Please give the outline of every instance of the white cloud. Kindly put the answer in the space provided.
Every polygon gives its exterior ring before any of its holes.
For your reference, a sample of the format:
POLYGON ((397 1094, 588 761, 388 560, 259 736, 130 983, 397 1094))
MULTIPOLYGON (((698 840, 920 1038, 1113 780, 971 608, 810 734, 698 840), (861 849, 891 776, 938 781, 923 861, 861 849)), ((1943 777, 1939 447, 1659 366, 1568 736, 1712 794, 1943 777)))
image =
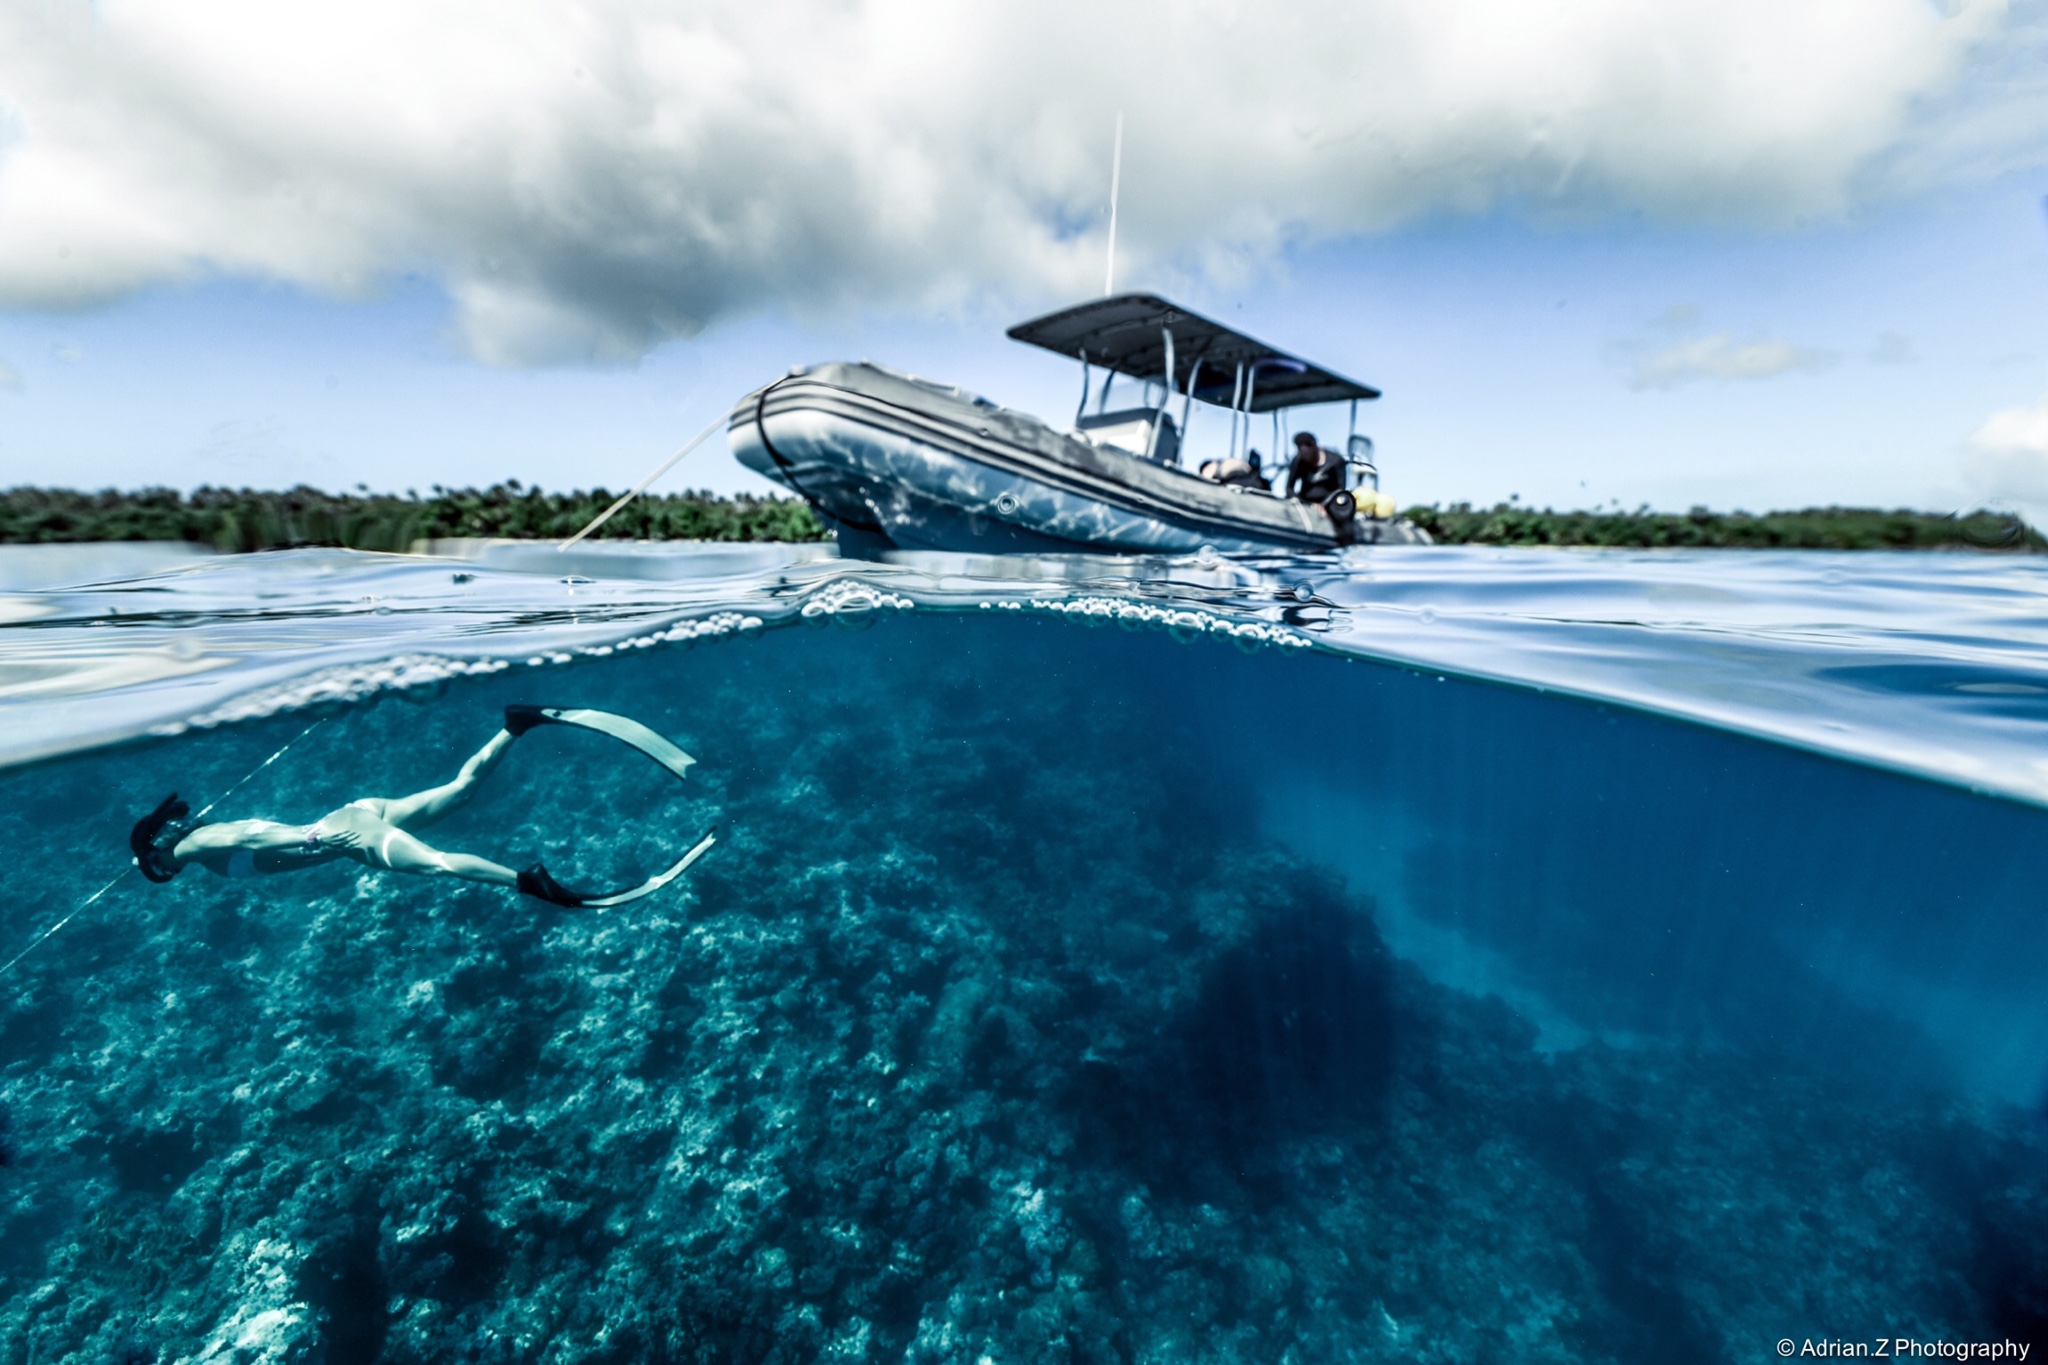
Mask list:
POLYGON ((769 306, 949 305, 990 292, 1055 297, 1085 293, 1098 272, 1110 124, 1126 111, 1125 262, 1212 271, 1295 238, 1370 232, 1421 214, 1498 208, 1566 218, 1642 212, 1668 220, 1782 224, 1833 214, 1917 174, 1915 121, 2009 22, 1999 0, 1978 0, 1946 18, 1922 0, 1442 0, 1310 0, 1285 8, 1232 0, 994 0, 987 3, 601 0, 576 6, 533 0, 370 0, 315 7, 242 0, 109 0, 93 7, 0 0, 0 307, 81 307, 151 285, 221 272, 284 280, 348 296, 408 270, 438 277, 456 300, 468 345, 485 360, 625 359, 720 316, 769 306))
POLYGON ((2048 156, 2048 0, 2000 0, 1995 40, 1978 44, 1969 56, 1968 77, 1917 100, 1911 125, 1899 142, 1876 158, 1865 178, 1868 189, 1894 193, 1934 184, 1986 181, 2013 171, 2037 169, 2048 156))
POLYGON ((2032 406, 2009 408, 1992 414, 1969 440, 1970 451, 1964 465, 1965 477, 1975 493, 1987 504, 2019 508, 2035 526, 2048 525, 2048 396, 2032 406))
POLYGON ((2031 407, 2019 407, 2002 410, 1992 415, 1971 438, 1971 445, 1989 454, 2033 456, 2048 459, 2048 397, 2031 407))
POLYGON ((1666 388, 1697 380, 1758 380, 1795 372, 1826 368, 1837 358, 1830 352, 1800 347, 1780 339, 1762 339, 1737 343, 1724 333, 1681 342, 1638 361, 1630 385, 1635 388, 1666 388))

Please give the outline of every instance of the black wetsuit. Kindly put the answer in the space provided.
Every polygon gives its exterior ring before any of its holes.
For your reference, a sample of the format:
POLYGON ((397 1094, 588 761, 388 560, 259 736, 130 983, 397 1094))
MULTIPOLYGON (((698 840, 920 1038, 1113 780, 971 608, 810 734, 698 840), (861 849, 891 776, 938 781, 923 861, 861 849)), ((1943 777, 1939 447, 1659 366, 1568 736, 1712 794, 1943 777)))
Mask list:
POLYGON ((1297 447, 1297 453, 1290 463, 1287 486, 1288 495, 1302 500, 1320 503, 1345 486, 1344 461, 1327 448, 1317 447, 1312 454, 1297 447))

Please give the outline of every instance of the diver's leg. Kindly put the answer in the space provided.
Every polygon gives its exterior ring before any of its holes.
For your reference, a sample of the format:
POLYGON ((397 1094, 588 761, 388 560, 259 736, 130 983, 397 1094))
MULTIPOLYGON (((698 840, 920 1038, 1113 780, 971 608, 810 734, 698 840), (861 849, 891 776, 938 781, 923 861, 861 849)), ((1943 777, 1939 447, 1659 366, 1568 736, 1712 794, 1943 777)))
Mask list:
POLYGON ((349 832, 355 836, 346 851, 370 866, 415 875, 438 876, 446 875, 497 886, 516 886, 519 878, 513 870, 473 855, 438 850, 388 821, 378 820, 365 812, 349 822, 349 832))
POLYGON ((516 738, 509 730, 501 730, 464 764, 457 776, 446 784, 404 797, 374 800, 363 803, 391 825, 409 827, 431 823, 466 800, 476 786, 498 762, 516 738))

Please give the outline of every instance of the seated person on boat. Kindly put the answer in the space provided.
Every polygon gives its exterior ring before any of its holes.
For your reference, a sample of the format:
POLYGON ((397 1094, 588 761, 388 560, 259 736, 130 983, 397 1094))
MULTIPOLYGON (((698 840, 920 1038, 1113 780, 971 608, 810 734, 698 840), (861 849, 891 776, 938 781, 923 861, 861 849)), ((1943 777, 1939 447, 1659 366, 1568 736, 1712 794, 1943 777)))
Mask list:
POLYGON ((1261 454, 1256 450, 1251 450, 1247 459, 1231 458, 1205 461, 1198 470, 1200 476, 1226 485, 1267 490, 1272 486, 1263 474, 1261 454))

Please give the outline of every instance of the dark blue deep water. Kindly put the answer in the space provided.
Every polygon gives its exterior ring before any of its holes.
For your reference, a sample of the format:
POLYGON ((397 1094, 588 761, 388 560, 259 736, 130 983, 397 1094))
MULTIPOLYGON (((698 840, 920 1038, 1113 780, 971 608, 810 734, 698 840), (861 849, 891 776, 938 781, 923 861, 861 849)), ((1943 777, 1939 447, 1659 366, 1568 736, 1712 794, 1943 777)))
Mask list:
POLYGON ((1884 1342, 2048 1346, 2048 666, 2031 566, 1901 557, 1395 556, 1323 564, 848 564, 774 554, 535 561, 310 555, 134 566, 111 585, 49 559, 0 601, 0 831, 10 852, 0 958, 12 955, 122 872, 128 826, 172 788, 205 801, 243 781, 215 816, 304 823, 354 797, 396 795, 444 782, 518 701, 630 714, 699 759, 682 785, 606 737, 535 729, 432 842, 595 885, 647 876, 715 822, 721 842, 667 891, 611 910, 562 910, 506 891, 333 864, 280 877, 125 879, 0 977, 0 1362, 1760 1361, 1884 1342))

